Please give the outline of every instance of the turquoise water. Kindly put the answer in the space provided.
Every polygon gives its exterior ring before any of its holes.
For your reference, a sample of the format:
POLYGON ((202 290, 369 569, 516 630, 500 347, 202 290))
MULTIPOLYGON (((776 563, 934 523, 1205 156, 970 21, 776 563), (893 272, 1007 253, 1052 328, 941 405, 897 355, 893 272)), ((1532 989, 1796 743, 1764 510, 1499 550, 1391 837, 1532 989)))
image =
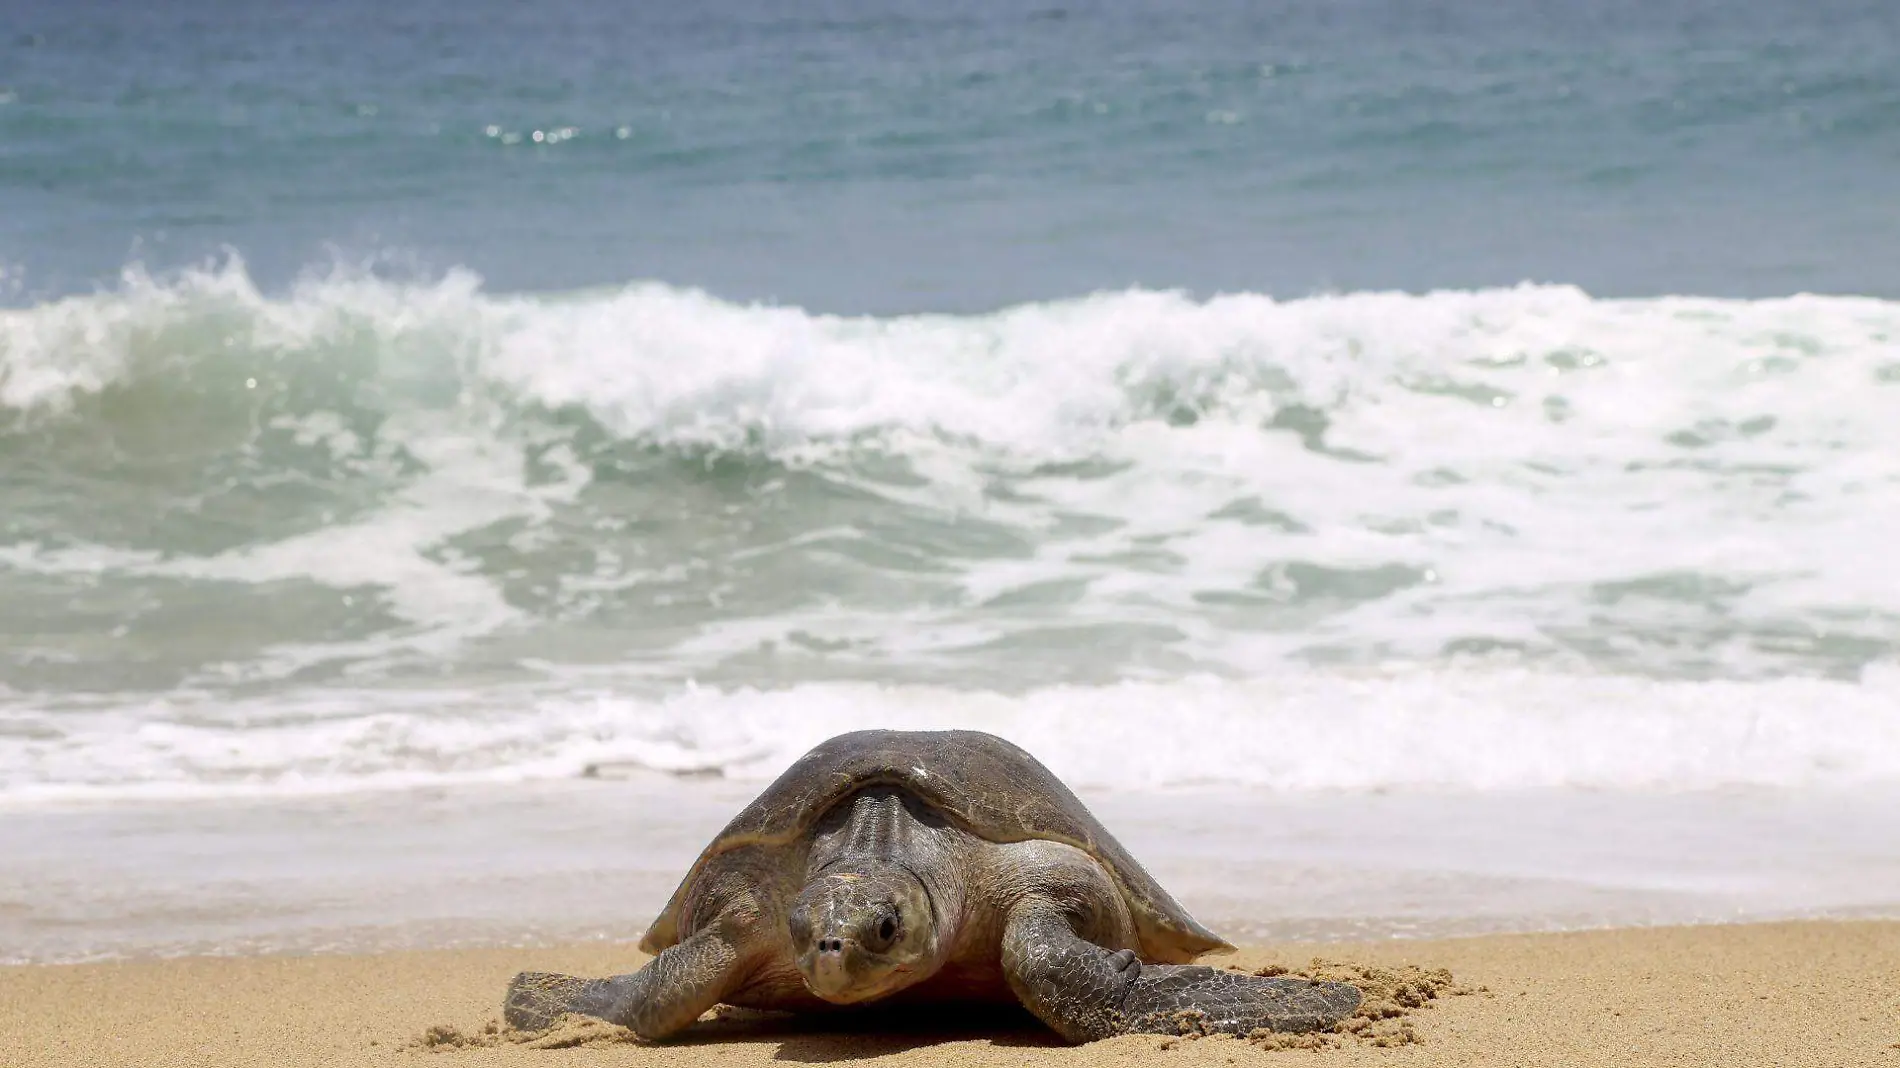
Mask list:
POLYGON ((14 3, 0 39, 0 799, 358 788, 370 784, 561 777, 602 762, 762 776, 832 730, 864 724, 987 726, 1026 741, 1079 782, 1318 789, 1819 786, 1900 778, 1900 420, 1900 14, 1888 3, 770 5, 222 4, 14 3), (1190 727, 1200 745, 1157 754, 1143 740, 1190 727))
POLYGON ((1316 290, 1467 288, 1535 281, 1580 285, 1596 295, 1780 296, 1806 291, 1899 296, 1900 20, 1881 0, 1533 3, 834 3, 796 8, 734 0, 691 5, 556 3, 121 4, 21 2, 9 5, 0 71, 0 260, 14 271, 19 302, 108 282, 127 259, 173 266, 234 246, 271 289, 312 265, 379 260, 396 272, 473 268, 497 291, 556 290, 650 279, 832 312, 971 311, 1129 286, 1301 295, 1316 290))

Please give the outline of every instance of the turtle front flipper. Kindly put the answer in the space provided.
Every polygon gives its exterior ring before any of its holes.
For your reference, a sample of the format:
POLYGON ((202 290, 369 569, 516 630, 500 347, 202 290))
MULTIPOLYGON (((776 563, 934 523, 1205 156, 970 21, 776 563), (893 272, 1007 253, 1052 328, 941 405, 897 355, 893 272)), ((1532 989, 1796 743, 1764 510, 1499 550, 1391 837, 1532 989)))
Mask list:
POLYGON ((520 1030, 535 1031, 546 1029, 564 1014, 579 1014, 616 1022, 630 996, 630 989, 640 976, 635 973, 600 980, 547 972, 521 972, 512 979, 504 999, 503 1017, 506 1025, 520 1030))
POLYGON ((1330 1028, 1356 1011, 1361 1002, 1361 992, 1349 984, 1288 977, 1262 977, 1195 965, 1142 965, 1122 1008, 1124 1033, 1182 1034, 1187 1033, 1222 1033, 1245 1036, 1260 1030, 1300 1034, 1330 1028))
POLYGON ((716 1004, 734 986, 740 954, 716 929, 707 929, 666 950, 635 973, 603 979, 590 979, 544 972, 522 972, 513 978, 504 999, 504 1021, 512 1028, 540 1031, 568 1012, 591 1016, 632 1029, 644 1039, 663 1039, 683 1029, 716 1004))
POLYGON ((1078 936, 1061 906, 1032 900, 1021 903, 1011 914, 1001 950, 1007 981, 1025 1006, 1069 1041, 1084 1042, 1126 1033, 1224 1033, 1245 1036, 1259 1030, 1301 1032, 1329 1027, 1358 1009, 1361 993, 1349 984, 1244 975, 1203 966, 1142 964, 1129 950, 1111 951, 1078 936))

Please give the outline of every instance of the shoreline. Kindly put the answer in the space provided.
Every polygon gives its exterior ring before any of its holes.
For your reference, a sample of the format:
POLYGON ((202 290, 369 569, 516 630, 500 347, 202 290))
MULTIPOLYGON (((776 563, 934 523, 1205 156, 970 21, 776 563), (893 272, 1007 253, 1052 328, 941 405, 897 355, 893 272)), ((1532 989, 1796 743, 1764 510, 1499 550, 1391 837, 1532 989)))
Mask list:
MULTIPOLYGON (((48 808, 0 825, 0 964, 177 957, 208 953, 293 953, 594 943, 635 937, 707 841, 757 792, 753 782, 655 777, 255 802, 48 808)), ((1189 912, 1237 944, 1367 941, 1694 923, 1900 917, 1900 874, 1883 848, 1900 794, 1889 787, 1850 793, 1733 791, 1643 795, 1566 791, 1328 795, 1217 791, 1154 793, 1084 791, 1084 801, 1189 912)))
POLYGON ((1234 1039, 1171 1040, 1137 1035, 1079 1048, 1057 1046, 1031 1020, 950 1015, 883 1024, 873 1016, 858 1024, 744 1018, 700 1025, 687 1041, 651 1046, 607 1025, 573 1026, 532 1045, 484 1035, 509 974, 534 968, 595 974, 628 969, 643 959, 628 943, 589 943, 530 948, 401 950, 355 955, 200 957, 84 964, 17 965, 0 968, 0 1062, 15 1068, 174 1064, 364 1066, 389 1063, 664 1064, 684 1068, 791 1060, 884 1060, 902 1068, 939 1068, 950 1063, 1042 1066, 1179 1058, 1212 1064, 1322 1059, 1328 1064, 1487 1065, 1857 1065, 1900 1064, 1900 920, 1820 920, 1390 941, 1256 945, 1208 963, 1299 968, 1315 956, 1360 967, 1448 969, 1462 996, 1446 993, 1403 1018, 1419 1041, 1391 1048, 1343 1037, 1328 1048, 1272 1050, 1234 1039))

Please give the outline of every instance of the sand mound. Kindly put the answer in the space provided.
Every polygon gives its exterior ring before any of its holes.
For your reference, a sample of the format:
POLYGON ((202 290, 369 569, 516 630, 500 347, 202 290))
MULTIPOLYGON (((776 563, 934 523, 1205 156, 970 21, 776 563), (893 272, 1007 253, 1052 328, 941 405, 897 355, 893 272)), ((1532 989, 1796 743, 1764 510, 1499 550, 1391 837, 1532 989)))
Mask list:
POLYGON ((532 1049, 596 1048, 635 1041, 631 1032, 624 1028, 599 1020, 568 1014, 559 1019, 546 1030, 524 1031, 507 1028, 498 1021, 491 1021, 478 1031, 465 1031, 450 1025, 435 1025, 403 1045, 407 1050, 440 1051, 506 1046, 519 1046, 532 1049))
POLYGON ((498 1021, 492 1021, 479 1031, 464 1031, 454 1026, 441 1024, 431 1026, 418 1036, 402 1044, 401 1048, 408 1050, 451 1050, 469 1048, 498 1046, 507 1042, 507 1033, 498 1021))

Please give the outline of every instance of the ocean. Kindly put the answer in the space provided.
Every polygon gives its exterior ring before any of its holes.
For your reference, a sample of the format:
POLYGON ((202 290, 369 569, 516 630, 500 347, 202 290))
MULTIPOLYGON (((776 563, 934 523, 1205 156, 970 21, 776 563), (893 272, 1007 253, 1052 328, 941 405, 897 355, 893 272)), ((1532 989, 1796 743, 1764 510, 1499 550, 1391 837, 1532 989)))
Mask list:
MULTIPOLYGON (((1223 2, 541 3, 132 4, 14 0, 0 32, 0 837, 43 866, 75 863, 71 842, 185 834, 124 879, 177 876, 179 901, 207 899, 176 859, 239 841, 254 862, 275 828, 373 826, 408 879, 452 862, 403 836, 387 806, 420 790, 533 835, 609 822, 595 805, 624 804, 669 860, 810 744, 852 727, 974 727, 1006 734, 1125 818, 1203 791, 1223 812, 1171 871, 1285 859, 1249 814, 1346 813, 1316 835, 1394 827, 1399 796, 1464 827, 1530 804, 1516 831, 1379 854, 1480 879, 1612 880, 1638 904, 1599 909, 1558 894, 1537 924, 1900 906, 1900 834, 1881 822, 1900 780, 1900 8, 1875 0, 1528 3, 1223 2), (1674 883, 1671 846, 1583 867, 1538 843, 1573 835, 1611 844, 1653 816, 1709 849, 1674 883), (1855 826, 1789 857, 1766 892, 1752 835, 1855 826), (518 796, 567 816, 497 816, 518 796), (1701 894, 1673 911, 1640 892, 1701 894)), ((0 871, 0 921, 32 960, 237 944, 230 933, 128 935, 73 895, 101 869, 0 871)), ((271 919, 242 944, 330 945, 271 919)), ((1320 852, 1334 893, 1373 860, 1320 852)), ((1339 913, 1376 914, 1418 890, 1395 875, 1387 897, 1339 913)), ((379 908, 377 870, 350 925, 379 908)), ((1432 916, 1462 916, 1464 881, 1432 916)), ((559 860, 584 871, 592 836, 559 860)), ((337 829, 330 861, 363 846, 337 829)))

